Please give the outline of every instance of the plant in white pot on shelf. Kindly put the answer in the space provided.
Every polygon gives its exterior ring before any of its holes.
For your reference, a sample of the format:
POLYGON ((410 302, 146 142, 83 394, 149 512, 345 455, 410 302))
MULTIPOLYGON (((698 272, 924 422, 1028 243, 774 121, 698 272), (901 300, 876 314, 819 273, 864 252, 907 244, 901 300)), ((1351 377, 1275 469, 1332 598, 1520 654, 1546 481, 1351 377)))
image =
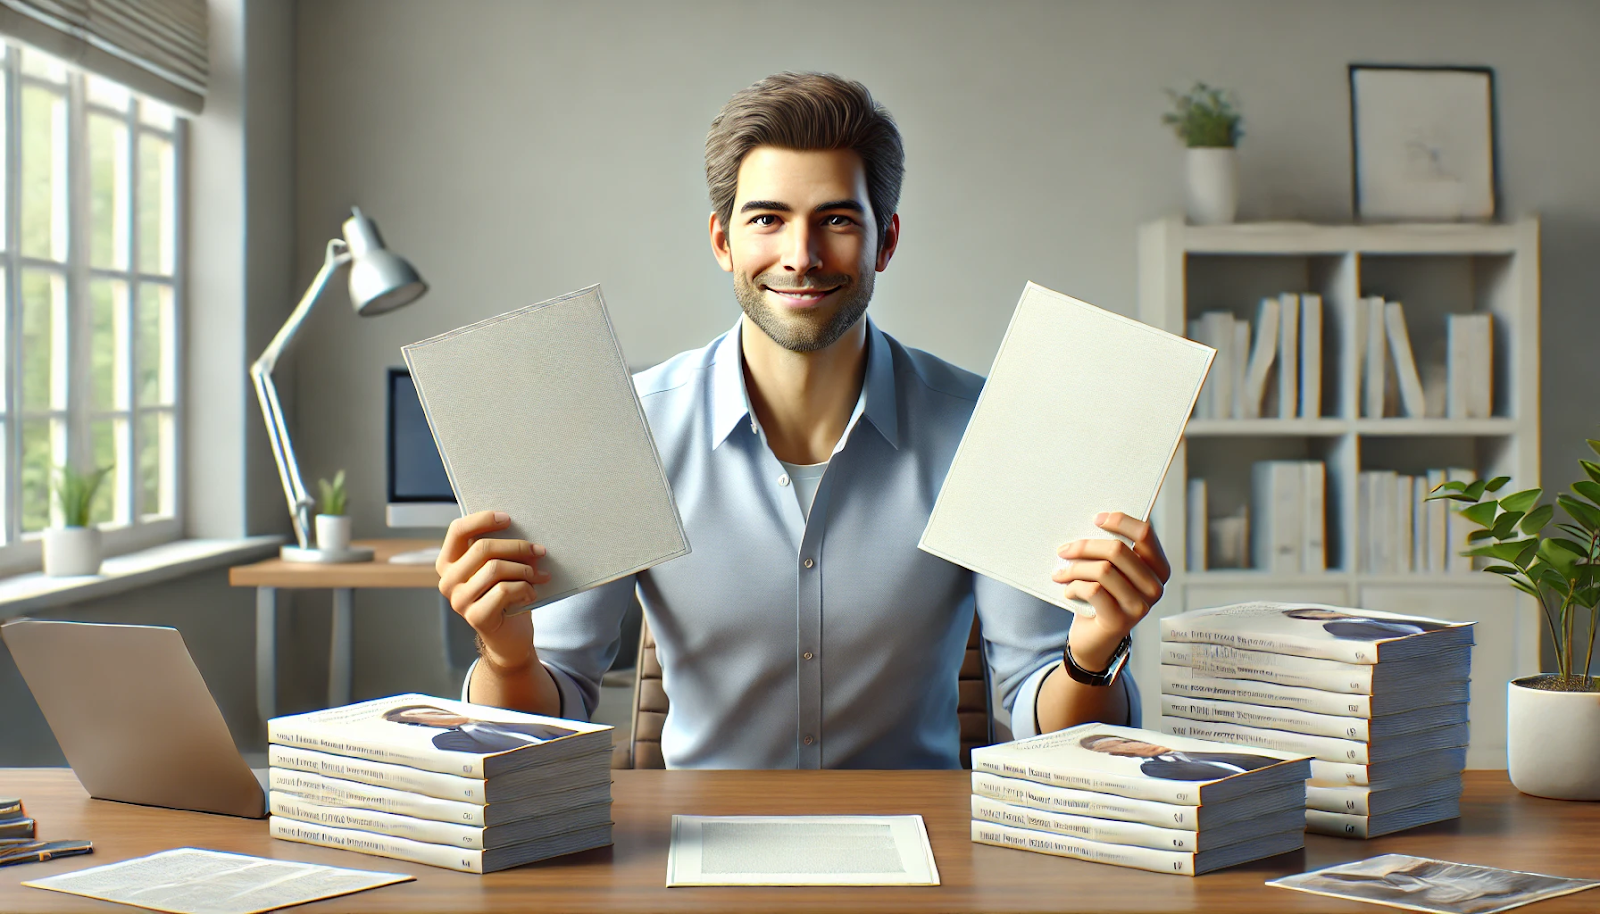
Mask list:
POLYGON ((1188 93, 1167 92, 1173 103, 1173 110, 1163 115, 1162 122, 1171 127, 1186 146, 1186 188, 1187 214, 1190 222, 1199 225, 1232 223, 1237 209, 1238 189, 1237 141, 1242 137, 1241 116, 1230 93, 1197 81, 1188 93))
MULTIPOLYGON (((1459 513, 1480 528, 1470 533, 1467 554, 1488 559, 1485 571, 1505 577, 1512 587, 1538 600, 1554 650, 1555 670, 1508 683, 1508 773, 1514 785, 1524 793, 1556 799, 1600 800, 1600 678, 1589 673, 1594 650, 1600 589, 1600 463, 1583 459, 1581 465, 1587 477, 1556 497, 1555 504, 1539 504, 1543 489, 1529 489, 1498 498, 1484 498, 1502 488, 1509 478, 1445 483, 1428 497, 1471 503, 1459 513), (1558 506, 1570 522, 1554 523, 1558 506)), ((1600 441, 1588 440, 1589 446, 1600 456, 1600 441)))
POLYGON ((345 481, 345 471, 341 468, 331 482, 326 479, 319 479, 321 511, 314 517, 318 549, 328 552, 346 552, 350 549, 351 535, 351 518, 346 514, 347 500, 345 481))
POLYGON ((63 525, 46 529, 43 535, 43 560, 44 574, 52 576, 98 575, 102 561, 101 531, 90 524, 91 507, 96 492, 111 468, 99 468, 85 474, 69 466, 57 467, 53 482, 53 488, 63 525))

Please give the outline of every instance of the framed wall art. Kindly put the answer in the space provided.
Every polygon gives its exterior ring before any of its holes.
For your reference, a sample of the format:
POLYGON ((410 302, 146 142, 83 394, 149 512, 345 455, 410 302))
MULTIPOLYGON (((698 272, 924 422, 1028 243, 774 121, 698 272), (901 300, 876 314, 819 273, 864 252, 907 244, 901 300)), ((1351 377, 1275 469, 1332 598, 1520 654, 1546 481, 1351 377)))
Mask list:
POLYGON ((1483 67, 1438 67, 1355 64, 1349 66, 1354 202, 1356 218, 1366 221, 1487 221, 1496 217, 1496 126, 1493 70, 1483 67))

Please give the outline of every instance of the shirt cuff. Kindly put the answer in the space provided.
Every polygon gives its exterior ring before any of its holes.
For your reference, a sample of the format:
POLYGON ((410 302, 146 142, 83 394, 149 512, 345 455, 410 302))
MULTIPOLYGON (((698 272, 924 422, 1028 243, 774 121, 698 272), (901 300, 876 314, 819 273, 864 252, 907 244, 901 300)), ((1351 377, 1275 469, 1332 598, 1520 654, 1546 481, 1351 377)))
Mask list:
MULTIPOLYGON (((1038 735, 1037 710, 1038 694, 1046 677, 1055 669, 1062 667, 1062 662, 1058 660, 1041 668, 1024 681, 1020 687, 1012 711, 1012 731, 1014 740, 1038 735)), ((1131 672, 1125 663, 1114 684, 1124 689, 1128 708, 1127 726, 1137 728, 1142 727, 1142 712, 1140 694, 1131 672)))
MULTIPOLYGON (((560 699, 560 718, 586 721, 590 718, 585 710, 581 690, 572 678, 558 669, 541 661, 541 663, 550 674, 557 686, 560 699)), ((470 688, 474 671, 481 658, 475 658, 468 668, 462 685, 461 702, 471 703, 470 688)))

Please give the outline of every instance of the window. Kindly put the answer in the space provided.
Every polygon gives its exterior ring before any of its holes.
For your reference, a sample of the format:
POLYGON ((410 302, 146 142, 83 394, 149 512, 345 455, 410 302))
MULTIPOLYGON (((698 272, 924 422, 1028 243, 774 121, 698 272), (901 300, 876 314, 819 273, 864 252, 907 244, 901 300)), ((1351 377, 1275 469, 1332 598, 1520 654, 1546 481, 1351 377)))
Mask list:
POLYGON ((0 568, 9 572, 38 566, 37 533, 61 519, 50 485, 57 466, 110 469, 91 507, 91 522, 101 526, 110 555, 175 538, 180 532, 179 454, 181 407, 179 360, 183 259, 179 221, 184 170, 184 124, 166 106, 138 97, 112 82, 82 74, 41 53, 11 44, 0 50, 0 150, 5 178, 0 200, 0 292, 6 304, 0 339, 0 476, 4 521, 0 528, 0 568))

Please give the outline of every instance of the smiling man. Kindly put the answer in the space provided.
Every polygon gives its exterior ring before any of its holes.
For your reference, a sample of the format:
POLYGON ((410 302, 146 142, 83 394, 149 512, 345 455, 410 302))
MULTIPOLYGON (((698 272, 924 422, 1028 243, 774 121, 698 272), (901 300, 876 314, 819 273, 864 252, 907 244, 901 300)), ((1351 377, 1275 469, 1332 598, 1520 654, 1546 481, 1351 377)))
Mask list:
POLYGON ((1076 621, 1062 610, 915 548, 982 386, 982 378, 897 342, 865 317, 876 273, 887 269, 901 239, 897 203, 905 165, 901 137, 891 118, 860 84, 824 74, 779 74, 737 93, 714 120, 706 144, 712 252, 732 281, 743 315, 728 334, 636 376, 635 381, 693 549, 688 556, 528 613, 505 613, 533 601, 545 549, 534 543, 484 537, 509 523, 504 513, 480 512, 453 523, 439 561, 440 590, 479 634, 482 655, 467 678, 466 700, 582 719, 594 710, 600 677, 615 658, 623 615, 637 597, 655 636, 670 708, 660 743, 670 767, 957 767, 959 758, 957 679, 974 613, 981 619, 986 657, 1017 736, 1094 720, 1137 723, 1137 692, 1120 668, 1132 629, 1160 597, 1170 568, 1149 525, 1113 512, 1096 522, 1131 541, 1089 540, 1066 544, 1056 580, 1097 611, 1076 621))

